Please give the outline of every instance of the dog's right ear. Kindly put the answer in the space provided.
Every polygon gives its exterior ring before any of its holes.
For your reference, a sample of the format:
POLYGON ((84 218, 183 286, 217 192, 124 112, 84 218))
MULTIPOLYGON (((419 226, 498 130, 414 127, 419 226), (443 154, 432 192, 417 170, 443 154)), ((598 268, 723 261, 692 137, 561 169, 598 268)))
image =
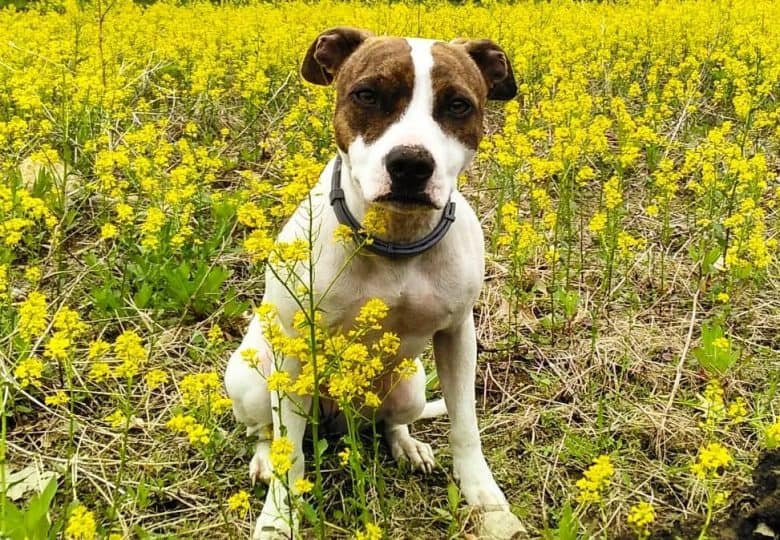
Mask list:
POLYGON ((336 27, 322 32, 314 41, 308 49, 301 68, 301 74, 306 81, 320 85, 330 85, 344 61, 372 34, 368 31, 349 27, 336 27))

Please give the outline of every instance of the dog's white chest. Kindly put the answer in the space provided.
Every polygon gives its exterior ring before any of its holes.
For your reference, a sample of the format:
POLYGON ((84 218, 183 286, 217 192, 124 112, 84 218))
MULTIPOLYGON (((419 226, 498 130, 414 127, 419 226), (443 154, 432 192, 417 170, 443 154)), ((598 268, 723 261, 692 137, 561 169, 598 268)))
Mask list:
POLYGON ((449 326, 455 318, 460 318, 473 300, 469 295, 453 289, 458 280, 447 279, 435 271, 422 272, 415 267, 377 265, 368 272, 351 272, 324 302, 326 317, 332 326, 349 326, 363 305, 372 298, 381 298, 389 308, 388 314, 383 324, 385 331, 393 331, 402 338, 427 339, 440 330, 449 326))

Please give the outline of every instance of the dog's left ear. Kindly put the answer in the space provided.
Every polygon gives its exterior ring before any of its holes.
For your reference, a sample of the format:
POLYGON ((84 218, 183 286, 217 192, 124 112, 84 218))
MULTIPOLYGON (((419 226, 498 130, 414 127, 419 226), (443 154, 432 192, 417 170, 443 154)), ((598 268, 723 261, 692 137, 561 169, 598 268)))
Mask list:
POLYGON ((497 100, 511 100, 517 93, 517 88, 511 64, 505 52, 496 44, 490 40, 472 40, 458 39, 451 42, 452 44, 462 46, 479 68, 488 87, 488 99, 497 100))
POLYGON ((319 35, 309 47, 301 67, 301 74, 306 81, 320 85, 329 85, 333 80, 338 70, 346 59, 372 34, 368 31, 349 27, 337 27, 326 30, 319 35))

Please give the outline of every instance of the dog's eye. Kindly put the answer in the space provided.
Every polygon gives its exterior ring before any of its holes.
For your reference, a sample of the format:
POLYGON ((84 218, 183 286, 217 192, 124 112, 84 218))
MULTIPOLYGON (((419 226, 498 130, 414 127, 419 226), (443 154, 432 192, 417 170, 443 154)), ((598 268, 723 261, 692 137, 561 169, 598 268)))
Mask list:
POLYGON ((355 102, 361 106, 370 107, 376 106, 378 102, 378 98, 377 94, 374 90, 368 89, 360 89, 352 92, 352 97, 355 102))
POLYGON ((471 103, 464 99, 457 98, 449 102, 447 111, 450 116, 457 118, 463 118, 467 116, 471 111, 472 107, 471 103))

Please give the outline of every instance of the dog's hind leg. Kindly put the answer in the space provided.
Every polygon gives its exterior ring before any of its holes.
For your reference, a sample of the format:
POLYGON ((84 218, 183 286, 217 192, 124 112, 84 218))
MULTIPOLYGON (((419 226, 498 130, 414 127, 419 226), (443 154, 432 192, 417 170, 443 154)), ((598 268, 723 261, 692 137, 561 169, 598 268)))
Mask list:
POLYGON ((409 379, 400 381, 384 399, 379 412, 378 418, 385 421, 385 437, 395 460, 400 461, 408 460, 413 469, 431 472, 435 465, 435 459, 431 446, 414 438, 410 434, 408 424, 421 417, 426 407, 425 394, 425 375, 421 362, 416 360, 417 372, 409 379))
POLYGON ((272 354, 262 331, 261 325, 257 318, 253 318, 246 335, 238 349, 232 354, 225 372, 225 384, 227 392, 233 403, 233 411, 237 420, 247 426, 247 436, 257 435, 258 439, 249 467, 249 472, 252 483, 258 480, 268 483, 274 475, 269 460, 270 446, 273 434, 271 399, 266 382, 266 377, 271 371, 272 354))

